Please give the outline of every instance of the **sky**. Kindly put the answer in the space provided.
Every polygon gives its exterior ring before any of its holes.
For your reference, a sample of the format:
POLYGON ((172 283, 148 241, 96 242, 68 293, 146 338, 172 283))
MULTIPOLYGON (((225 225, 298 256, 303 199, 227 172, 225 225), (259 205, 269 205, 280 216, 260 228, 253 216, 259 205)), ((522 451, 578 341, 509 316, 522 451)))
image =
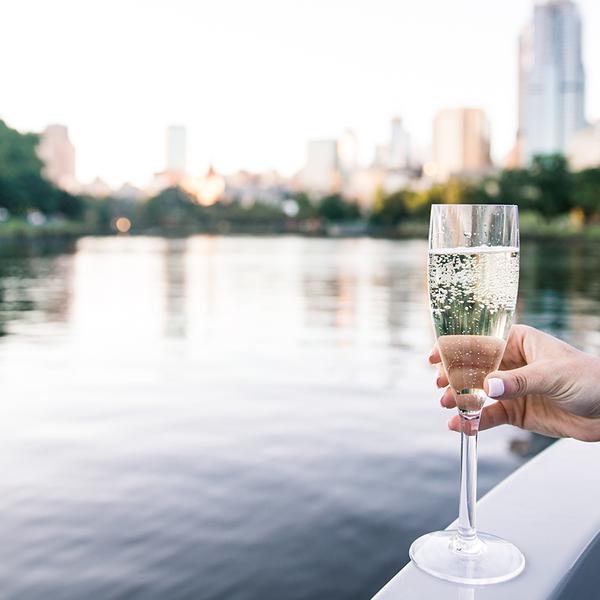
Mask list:
MULTIPOLYGON (((277 169, 288 175, 303 167, 308 139, 334 138, 350 127, 359 139, 361 160, 366 163, 372 158, 374 144, 387 141, 390 118, 401 116, 416 145, 426 151, 430 144, 433 115, 441 108, 455 106, 482 107, 492 124, 492 153, 501 162, 513 143, 516 126, 517 67, 517 36, 532 12, 533 0, 85 0, 22 0, 4 3, 2 10, 0 118, 22 131, 41 131, 49 122, 67 125, 77 153, 77 178, 86 183, 98 175, 114 186, 127 181, 141 186, 165 166, 166 126, 181 123, 188 127, 188 171, 200 175, 212 161, 219 172, 277 169)), ((587 77, 587 118, 600 119, 600 1, 578 0, 584 23, 584 61, 587 77)))

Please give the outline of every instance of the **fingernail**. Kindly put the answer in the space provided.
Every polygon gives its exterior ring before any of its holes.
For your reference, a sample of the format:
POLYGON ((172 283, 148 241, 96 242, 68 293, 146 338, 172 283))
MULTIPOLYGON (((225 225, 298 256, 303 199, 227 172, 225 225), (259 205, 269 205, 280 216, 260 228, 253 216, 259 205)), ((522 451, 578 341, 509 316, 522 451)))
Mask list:
POLYGON ((441 394, 439 398, 439 401, 442 406, 444 406, 443 402, 442 402, 447 390, 448 389, 444 389, 441 394))
POLYGON ((434 382, 436 386, 437 387, 439 388, 440 387, 439 380, 439 373, 436 369, 436 371, 434 374, 434 382))
POLYGON ((488 387, 488 395, 490 398, 494 398, 504 395, 505 387, 502 379, 496 378, 491 378, 487 381, 488 387))
POLYGON ((427 362, 431 362, 431 360, 433 356, 433 351, 434 350, 430 351, 426 358, 427 362))

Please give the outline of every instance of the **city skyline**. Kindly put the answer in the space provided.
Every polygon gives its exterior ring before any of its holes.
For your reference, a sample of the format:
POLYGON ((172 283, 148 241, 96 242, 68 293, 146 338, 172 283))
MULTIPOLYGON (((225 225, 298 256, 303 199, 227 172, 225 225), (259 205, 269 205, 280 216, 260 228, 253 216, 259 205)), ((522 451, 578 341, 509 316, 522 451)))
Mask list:
MULTIPOLYGON (((390 2, 256 2, 249 7, 240 2, 202 3, 202 11, 186 2, 150 2, 142 15, 131 2, 124 2, 118 14, 117 3, 95 4, 91 27, 88 12, 74 2, 62 1, 51 6, 28 0, 12 7, 0 46, 8 55, 25 24, 46 52, 31 51, 8 64, 0 118, 22 130, 42 131, 49 123, 64 123, 77 150, 77 177, 84 182, 99 176, 116 186, 127 180, 142 186, 164 166, 164 132, 169 123, 185 124, 188 134, 188 171, 200 174, 211 161, 222 172, 277 169, 288 175, 302 168, 307 140, 336 138, 348 127, 359 137, 361 163, 371 162, 374 146, 388 140, 389 118, 399 115, 411 137, 411 146, 422 149, 430 144, 432 119, 438 110, 456 105, 483 108, 490 120, 493 158, 502 161, 513 144, 517 128, 517 38, 524 24, 531 18, 534 3, 511 0, 500 5, 464 0, 451 4, 427 1, 409 11, 390 2), (49 18, 63 10, 70 15, 68 21, 49 18), (167 43, 174 30, 180 43, 167 43), (33 100, 41 88, 43 102, 33 100)), ((584 28, 583 58, 587 68, 587 118, 592 121, 600 116, 600 82, 594 68, 594 56, 600 55, 600 42, 594 32, 600 27, 600 6, 589 0, 579 1, 584 28)))

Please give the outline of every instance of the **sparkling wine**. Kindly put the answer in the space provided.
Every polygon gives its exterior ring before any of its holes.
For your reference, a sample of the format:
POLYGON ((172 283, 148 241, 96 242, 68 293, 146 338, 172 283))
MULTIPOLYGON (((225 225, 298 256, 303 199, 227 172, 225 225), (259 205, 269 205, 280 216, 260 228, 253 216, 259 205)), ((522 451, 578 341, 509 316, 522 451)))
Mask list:
POLYGON ((478 411, 485 400, 483 385, 486 375, 498 369, 505 347, 505 340, 491 336, 477 335, 450 335, 438 337, 438 342, 443 363, 451 386, 456 393, 459 409, 469 411, 478 411))
POLYGON ((519 250, 512 247, 476 247, 470 248, 436 249, 429 252, 429 292, 433 322, 438 339, 441 357, 452 387, 456 393, 459 409, 467 411, 476 411, 480 409, 486 397, 482 387, 485 376, 498 368, 505 346, 505 341, 512 321, 517 297, 519 269, 519 250))

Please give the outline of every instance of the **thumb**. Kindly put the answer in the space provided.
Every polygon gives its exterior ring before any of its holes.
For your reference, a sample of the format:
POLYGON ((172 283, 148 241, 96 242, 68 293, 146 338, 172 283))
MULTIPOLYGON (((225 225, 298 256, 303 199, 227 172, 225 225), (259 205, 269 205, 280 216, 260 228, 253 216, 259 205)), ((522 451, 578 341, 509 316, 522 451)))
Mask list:
POLYGON ((488 396, 495 399, 510 399, 522 397, 529 394, 551 395, 555 373, 552 373, 549 365, 539 362, 519 368, 507 371, 498 371, 487 376, 484 383, 484 388, 488 396))

